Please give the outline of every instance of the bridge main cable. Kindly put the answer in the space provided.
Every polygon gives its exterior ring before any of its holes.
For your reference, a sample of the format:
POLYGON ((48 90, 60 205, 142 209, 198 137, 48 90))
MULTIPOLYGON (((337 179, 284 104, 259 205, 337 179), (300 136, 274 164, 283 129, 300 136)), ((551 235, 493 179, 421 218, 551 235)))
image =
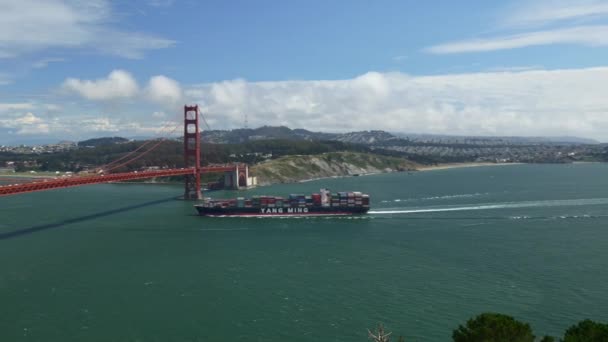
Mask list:
MULTIPOLYGON (((95 168, 102 170, 106 172, 117 169, 130 163, 140 158, 157 148, 163 142, 168 140, 162 136, 153 146, 130 159, 117 165, 111 166, 135 153, 154 140, 149 140, 135 150, 120 158, 100 167, 95 168)), ((167 133, 167 135, 172 134, 180 125, 176 125, 171 131, 167 133)))

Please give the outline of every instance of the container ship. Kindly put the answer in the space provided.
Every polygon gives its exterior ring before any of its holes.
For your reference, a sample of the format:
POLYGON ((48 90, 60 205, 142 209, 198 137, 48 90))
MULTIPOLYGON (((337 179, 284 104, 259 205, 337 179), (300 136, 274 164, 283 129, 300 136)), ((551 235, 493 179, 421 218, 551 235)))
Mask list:
POLYGON ((205 198, 203 202, 194 206, 201 216, 224 217, 283 217, 306 216, 332 216, 359 215, 367 213, 371 204, 369 195, 358 192, 339 192, 333 193, 327 189, 321 189, 319 193, 314 193, 310 195, 292 194, 287 197, 263 196, 254 196, 250 198, 240 197, 232 199, 215 199, 205 198))

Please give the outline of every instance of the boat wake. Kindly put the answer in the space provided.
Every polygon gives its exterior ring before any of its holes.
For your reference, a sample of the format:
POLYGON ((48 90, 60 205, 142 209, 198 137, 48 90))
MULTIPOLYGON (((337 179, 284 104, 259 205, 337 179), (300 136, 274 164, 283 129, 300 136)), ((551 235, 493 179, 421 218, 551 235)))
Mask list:
POLYGON ((507 209, 545 207, 574 206, 601 205, 608 204, 608 198, 595 198, 593 199, 557 200, 537 201, 510 202, 474 205, 465 206, 449 207, 407 208, 391 208, 376 210, 372 210, 368 211, 368 214, 375 215, 398 214, 430 213, 441 212, 471 211, 480 210, 507 209))
POLYGON ((480 193, 476 192, 478 193, 457 194, 445 195, 415 198, 396 199, 390 200, 382 200, 381 203, 404 202, 424 201, 437 200, 447 200, 451 199, 470 198, 483 196, 491 194, 489 193, 480 193))
POLYGON ((566 220, 587 219, 597 219, 604 218, 608 217, 608 215, 594 215, 585 214, 581 215, 570 215, 548 216, 544 217, 524 216, 514 216, 508 217, 508 219, 515 220, 523 220, 538 219, 555 220, 568 219, 566 220))

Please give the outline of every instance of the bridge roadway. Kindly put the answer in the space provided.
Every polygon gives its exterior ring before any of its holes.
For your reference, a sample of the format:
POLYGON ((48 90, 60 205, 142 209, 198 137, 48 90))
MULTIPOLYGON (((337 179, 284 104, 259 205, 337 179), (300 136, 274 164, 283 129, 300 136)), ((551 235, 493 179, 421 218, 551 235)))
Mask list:
MULTIPOLYGON (((0 196, 14 195, 18 194, 63 188, 94 184, 132 180, 193 174, 195 173, 195 168, 184 168, 180 169, 169 169, 146 171, 138 171, 123 173, 77 176, 48 179, 20 184, 0 186, 0 196)), ((238 166, 213 166, 209 167, 201 167, 200 173, 234 171, 238 166)))

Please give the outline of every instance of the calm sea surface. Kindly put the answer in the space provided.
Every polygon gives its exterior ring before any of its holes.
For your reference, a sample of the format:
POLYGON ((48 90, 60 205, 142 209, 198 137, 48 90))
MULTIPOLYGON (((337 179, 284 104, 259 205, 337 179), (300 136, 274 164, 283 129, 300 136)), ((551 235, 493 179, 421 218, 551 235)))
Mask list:
POLYGON ((372 197, 373 212, 363 218, 265 218, 197 218, 191 202, 176 200, 182 187, 170 185, 99 185, 0 198, 0 341, 367 341, 366 330, 383 321, 389 330, 411 341, 449 341, 454 328, 476 314, 490 310, 505 313, 531 323, 536 334, 561 335, 567 327, 585 318, 608 322, 608 164, 580 164, 576 165, 520 165, 443 170, 345 178, 259 188, 251 191, 211 193, 213 197, 261 194, 280 195, 318 191, 320 187, 368 192, 372 197))

